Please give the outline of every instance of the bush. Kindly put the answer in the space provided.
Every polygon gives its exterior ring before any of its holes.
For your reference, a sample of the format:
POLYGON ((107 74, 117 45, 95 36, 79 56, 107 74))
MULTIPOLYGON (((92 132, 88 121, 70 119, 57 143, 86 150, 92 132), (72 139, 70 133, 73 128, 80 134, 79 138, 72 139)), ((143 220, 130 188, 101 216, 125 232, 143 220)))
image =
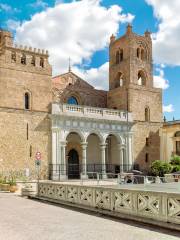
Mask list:
POLYGON ((172 158, 171 156, 171 161, 169 162, 173 165, 179 165, 180 167, 180 156, 176 155, 175 154, 172 158))
POLYGON ((157 160, 153 162, 151 166, 151 170, 153 175, 163 177, 164 175, 165 174, 170 173, 172 170, 172 165, 169 163, 164 162, 159 160, 157 160))

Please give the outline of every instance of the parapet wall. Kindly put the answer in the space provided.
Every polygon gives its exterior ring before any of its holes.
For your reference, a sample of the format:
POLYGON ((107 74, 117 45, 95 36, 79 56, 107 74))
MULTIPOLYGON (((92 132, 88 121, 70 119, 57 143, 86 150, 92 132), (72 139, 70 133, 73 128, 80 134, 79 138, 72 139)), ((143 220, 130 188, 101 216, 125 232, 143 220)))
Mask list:
POLYGON ((137 221, 143 222, 147 222, 152 224, 176 229, 180 230, 180 194, 174 193, 169 193, 161 191, 148 191, 127 189, 99 187, 91 186, 86 186, 66 184, 58 183, 45 183, 39 183, 38 196, 40 198, 46 199, 50 201, 57 202, 67 205, 72 205, 77 207, 82 208, 88 209, 97 212, 102 212, 106 214, 122 218, 133 219, 137 221))

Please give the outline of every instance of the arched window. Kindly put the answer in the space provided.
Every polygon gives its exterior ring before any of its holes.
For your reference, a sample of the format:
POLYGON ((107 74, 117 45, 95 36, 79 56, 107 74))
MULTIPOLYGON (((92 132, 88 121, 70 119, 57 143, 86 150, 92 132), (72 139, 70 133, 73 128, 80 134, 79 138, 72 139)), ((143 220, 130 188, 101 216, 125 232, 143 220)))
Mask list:
POLYGON ((180 131, 177 131, 174 136, 176 137, 180 137, 180 131))
POLYGON ((146 77, 144 72, 143 71, 139 71, 138 74, 138 85, 143 86, 147 85, 146 84, 146 77))
POLYGON ((29 110, 30 108, 30 96, 28 92, 26 92, 24 96, 24 106, 26 110, 29 110))
POLYGON ((67 103, 69 104, 78 105, 78 102, 76 98, 72 96, 68 98, 67 103))
POLYGON ((116 64, 119 64, 120 55, 118 50, 116 53, 116 64))
POLYGON ((24 54, 22 54, 21 59, 21 64, 26 65, 26 55, 24 54))
POLYGON ((11 54, 11 58, 12 62, 16 62, 16 52, 12 52, 11 54))
POLYGON ((123 49, 121 49, 120 52, 120 62, 124 61, 123 60, 123 49))
POLYGON ((34 66, 35 66, 35 61, 36 63, 35 58, 35 56, 32 56, 31 61, 31 65, 34 66))
POLYGON ((145 121, 148 122, 150 121, 150 111, 149 107, 146 107, 145 110, 145 121))
POLYGON ((120 71, 117 75, 115 83, 115 87, 118 88, 116 87, 120 87, 124 86, 124 77, 122 73, 120 71))
POLYGON ((44 60, 41 56, 40 61, 40 67, 44 68, 44 60))

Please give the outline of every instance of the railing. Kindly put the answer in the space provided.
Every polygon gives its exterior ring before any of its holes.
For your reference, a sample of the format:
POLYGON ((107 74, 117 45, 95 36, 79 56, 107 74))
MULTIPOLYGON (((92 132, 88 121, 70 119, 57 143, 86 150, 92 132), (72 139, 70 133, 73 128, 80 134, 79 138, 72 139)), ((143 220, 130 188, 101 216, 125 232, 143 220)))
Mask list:
MULTIPOLYGON (((168 223, 166 226, 169 226, 169 222, 170 223, 180 224, 180 195, 176 193, 169 193, 166 191, 147 191, 133 189, 112 187, 102 187, 74 185, 70 184, 50 183, 39 183, 39 197, 42 197, 44 199, 54 200, 67 205, 72 204, 79 207, 90 209, 97 212, 102 211, 107 214, 118 216, 123 216, 141 221, 146 221, 157 225, 157 222, 168 223)), ((180 229, 178 224, 178 229, 180 229)))
MULTIPOLYGON (((67 104, 63 104, 53 103, 52 106, 52 114, 63 115, 61 114, 68 115, 75 115, 82 117, 97 118, 101 118, 109 120, 114 120, 127 121, 127 112, 118 110, 108 109, 104 108, 100 108, 84 106, 67 104)), ((132 114, 130 113, 128 113, 128 121, 131 122, 132 122, 132 114)))
MULTIPOLYGON (((61 164, 50 164, 49 167, 49 179, 53 179, 53 176, 56 176, 56 180, 61 180, 61 177, 64 176, 68 176, 69 179, 79 179, 81 175, 82 174, 83 174, 85 167, 85 165, 81 164, 65 164, 67 165, 61 164)), ((132 165, 124 164, 125 165, 108 164, 104 165, 100 164, 87 164, 86 167, 86 169, 88 177, 89 178, 91 179, 91 177, 90 173, 100 173, 104 172, 112 174, 117 174, 123 171, 138 170, 139 170, 139 165, 137 164, 132 165)))

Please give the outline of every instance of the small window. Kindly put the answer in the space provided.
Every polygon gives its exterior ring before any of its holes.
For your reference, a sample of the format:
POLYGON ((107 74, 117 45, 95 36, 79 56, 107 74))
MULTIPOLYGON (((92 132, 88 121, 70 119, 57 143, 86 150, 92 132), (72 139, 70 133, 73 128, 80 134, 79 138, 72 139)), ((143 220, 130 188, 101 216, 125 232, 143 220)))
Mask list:
POLYGON ((30 145, 29 154, 31 159, 32 155, 32 145, 30 145))
POLYGON ((27 123, 26 129, 27 141, 29 138, 29 124, 27 123))
POLYGON ((124 61, 123 60, 123 50, 121 48, 120 53, 120 62, 124 61))
POLYGON ((16 62, 16 52, 12 52, 11 57, 12 62, 16 62))
POLYGON ((150 154, 146 153, 145 158, 145 162, 148 163, 149 161, 149 155, 150 154))
POLYGON ((115 80, 115 88, 119 87, 123 87, 124 85, 124 77, 122 73, 120 71, 117 75, 117 76, 115 80))
POLYGON ((148 147, 150 143, 149 140, 148 136, 146 139, 146 146, 148 147))
POLYGON ((76 98, 72 96, 70 98, 69 96, 67 103, 69 104, 78 105, 78 102, 76 98))
POLYGON ((139 71, 138 74, 138 85, 141 86, 145 86, 146 84, 146 77, 144 72, 143 71, 139 71))
POLYGON ((22 54, 21 59, 21 64, 26 65, 26 58, 25 54, 22 54))
POLYGON ((150 110, 147 106, 145 109, 145 121, 148 122, 150 121, 150 110))
POLYGON ((24 96, 24 99, 25 109, 28 110, 30 109, 30 98, 29 93, 26 92, 24 96))
POLYGON ((44 68, 44 60, 41 56, 40 61, 40 67, 44 68))
POLYGON ((35 56, 32 56, 31 61, 31 65, 34 66, 35 66, 35 61, 36 63, 35 58, 35 56))

